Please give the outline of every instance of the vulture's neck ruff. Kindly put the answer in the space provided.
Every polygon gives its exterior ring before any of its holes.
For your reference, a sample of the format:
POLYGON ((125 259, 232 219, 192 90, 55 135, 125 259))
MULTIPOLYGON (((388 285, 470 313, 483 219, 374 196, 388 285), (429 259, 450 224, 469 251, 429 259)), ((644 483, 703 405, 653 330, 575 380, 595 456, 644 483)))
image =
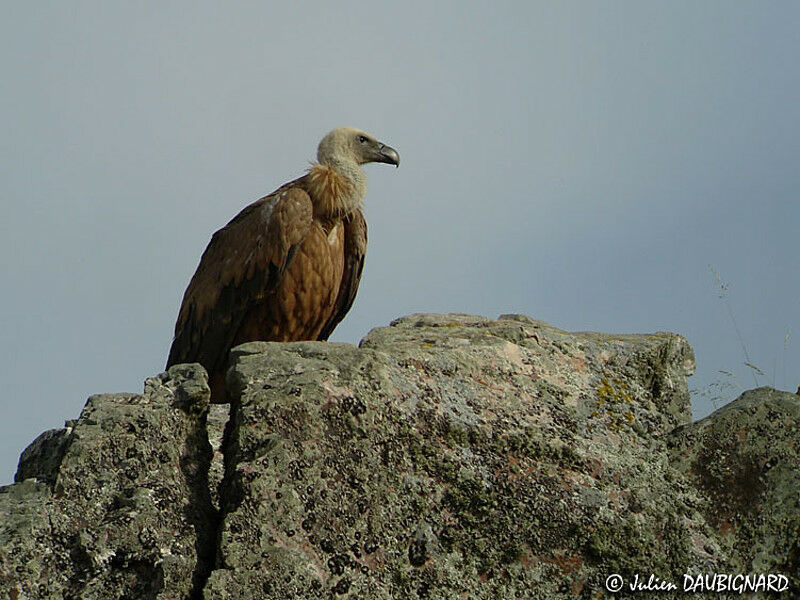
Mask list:
POLYGON ((366 193, 366 179, 363 172, 359 166, 352 162, 338 161, 325 164, 319 163, 312 165, 308 172, 308 192, 313 202, 315 217, 330 219, 344 217, 359 208, 366 193))

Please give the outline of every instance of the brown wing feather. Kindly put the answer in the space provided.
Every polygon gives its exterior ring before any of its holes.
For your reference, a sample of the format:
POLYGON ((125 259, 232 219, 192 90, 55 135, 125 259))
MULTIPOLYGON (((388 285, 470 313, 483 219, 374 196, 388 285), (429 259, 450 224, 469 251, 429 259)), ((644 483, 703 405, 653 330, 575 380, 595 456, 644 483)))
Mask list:
POLYGON ((175 328, 175 336, 166 366, 186 362, 199 362, 210 372, 220 369, 227 358, 227 352, 241 322, 252 304, 265 297, 279 282, 296 249, 308 232, 313 216, 311 199, 295 180, 245 208, 223 228, 214 234, 186 291, 175 328))
POLYGON ((345 228, 344 267, 341 283, 332 314, 323 327, 318 338, 320 340, 327 340, 335 328, 345 316, 353 304, 359 285, 362 273, 367 243, 367 225, 362 211, 358 209, 342 220, 345 228))

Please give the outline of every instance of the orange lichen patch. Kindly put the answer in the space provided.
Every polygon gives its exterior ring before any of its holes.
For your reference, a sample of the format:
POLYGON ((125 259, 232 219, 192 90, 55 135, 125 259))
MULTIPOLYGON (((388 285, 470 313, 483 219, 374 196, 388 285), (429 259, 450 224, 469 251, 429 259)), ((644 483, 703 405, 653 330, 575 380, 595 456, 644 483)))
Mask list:
POLYGON ((736 433, 738 442, 741 444, 746 442, 748 435, 748 428, 740 428, 736 433))
POLYGON ((302 539, 295 542, 292 538, 276 537, 273 543, 276 548, 285 548, 291 551, 302 553, 305 557, 305 568, 319 580, 325 582, 328 578, 328 571, 323 565, 323 560, 316 551, 313 545, 309 543, 307 539, 302 539))
POLYGON ((382 549, 377 549, 374 553, 365 555, 362 562, 371 570, 383 569, 386 564, 386 558, 384 553, 382 549))
POLYGON ((630 408, 637 404, 636 399, 631 390, 628 382, 605 371, 596 388, 597 396, 591 416, 593 418, 605 416, 608 420, 607 429, 612 432, 624 432, 635 428, 636 413, 630 408))
POLYGON ((542 558, 542 562, 556 565, 560 569, 563 574, 568 574, 573 573, 581 569, 583 565, 583 559, 577 555, 568 555, 564 551, 560 552, 556 552, 554 556, 549 558, 542 558))
POLYGON ((585 371, 586 366, 585 354, 580 356, 575 356, 570 358, 570 363, 573 369, 577 371, 585 371))
POLYGON ((719 531, 721 535, 728 535, 733 533, 734 528, 733 524, 728 521, 722 521, 719 527, 719 531))
POLYGON ((630 404, 633 400, 633 396, 630 392, 628 384, 618 378, 607 375, 601 378, 601 382, 597 389, 598 395, 600 400, 608 402, 622 402, 630 404))
POLYGON ((606 470, 605 465, 599 459, 595 458, 588 461, 587 465, 589 474, 592 478, 597 479, 601 478, 604 474, 606 470))
POLYGON ((541 562, 539 558, 531 554, 529 549, 526 547, 524 551, 520 554, 518 559, 521 564, 527 568, 531 568, 537 565, 541 562))

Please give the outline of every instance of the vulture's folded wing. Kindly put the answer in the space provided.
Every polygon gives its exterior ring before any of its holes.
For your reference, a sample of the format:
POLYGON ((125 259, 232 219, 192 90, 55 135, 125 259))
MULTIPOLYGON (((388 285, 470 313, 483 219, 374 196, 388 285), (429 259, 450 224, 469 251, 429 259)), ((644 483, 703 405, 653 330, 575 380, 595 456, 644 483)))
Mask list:
POLYGON ((292 259, 296 249, 306 236, 312 222, 313 213, 311 200, 306 192, 292 182, 246 207, 224 227, 214 234, 185 293, 175 328, 175 335, 166 366, 187 362, 200 362, 210 371, 223 367, 227 352, 242 320, 251 306, 264 298, 275 289, 292 259))

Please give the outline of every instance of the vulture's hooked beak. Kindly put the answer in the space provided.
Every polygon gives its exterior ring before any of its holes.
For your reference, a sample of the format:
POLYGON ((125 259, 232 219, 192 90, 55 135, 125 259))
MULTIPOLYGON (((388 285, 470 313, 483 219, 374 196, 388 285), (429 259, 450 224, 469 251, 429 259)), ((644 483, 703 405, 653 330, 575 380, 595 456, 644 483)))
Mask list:
POLYGON ((381 162, 394 165, 398 167, 400 163, 400 158, 398 153, 396 150, 389 146, 379 142, 378 145, 378 157, 376 158, 376 162, 381 162))

